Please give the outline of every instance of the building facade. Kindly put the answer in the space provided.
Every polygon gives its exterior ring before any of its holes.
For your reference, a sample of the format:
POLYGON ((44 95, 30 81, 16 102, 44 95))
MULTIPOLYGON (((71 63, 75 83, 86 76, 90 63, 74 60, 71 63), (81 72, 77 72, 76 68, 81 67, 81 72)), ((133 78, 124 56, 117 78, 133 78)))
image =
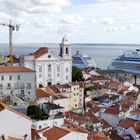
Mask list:
POLYGON ((27 56, 23 56, 21 59, 20 64, 31 69, 36 71, 36 86, 39 87, 44 87, 50 85, 59 84, 63 84, 71 82, 72 72, 72 64, 71 51, 71 47, 66 37, 64 37, 63 36, 62 41, 60 44, 60 50, 59 55, 57 55, 48 48, 46 47, 42 47, 32 54, 27 56))
POLYGON ((16 96, 25 100, 34 101, 35 99, 35 72, 32 70, 25 67, 17 66, 1 66, 0 69, 0 98, 2 99, 6 96, 8 96, 12 98, 12 96, 16 96))

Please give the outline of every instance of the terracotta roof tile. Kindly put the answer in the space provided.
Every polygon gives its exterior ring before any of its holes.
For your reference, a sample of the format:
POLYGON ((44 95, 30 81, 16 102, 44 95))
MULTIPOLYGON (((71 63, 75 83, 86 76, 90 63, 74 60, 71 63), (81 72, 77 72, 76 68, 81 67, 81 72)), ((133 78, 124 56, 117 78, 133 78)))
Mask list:
POLYGON ((38 98, 42 98, 49 97, 49 93, 48 95, 47 92, 39 88, 37 89, 36 90, 36 97, 38 98))
POLYGON ((69 129, 64 129, 59 127, 55 127, 55 126, 43 132, 43 136, 47 138, 47 140, 57 140, 61 138, 71 132, 69 129))
POLYGON ((128 118, 127 118, 123 120, 119 123, 118 127, 119 126, 123 128, 129 128, 134 126, 134 124, 138 121, 128 118))
POLYGON ((120 108, 119 106, 109 106, 109 108, 108 106, 104 112, 105 113, 115 115, 119 115, 120 112, 125 112, 129 110, 123 107, 120 108))
POLYGON ((134 104, 132 101, 126 100, 122 100, 121 99, 120 104, 124 107, 130 108, 129 107, 134 104))
POLYGON ((28 68, 21 66, 0 66, 0 73, 4 73, 15 72, 36 72, 28 68))
POLYGON ((35 52, 31 55, 34 55, 35 59, 36 59, 45 54, 48 53, 48 48, 46 47, 42 47, 40 48, 35 52))
POLYGON ((108 81, 112 80, 106 77, 99 76, 95 77, 95 76, 90 79, 93 81, 99 81, 106 80, 104 81, 108 81))
POLYGON ((131 111, 132 114, 136 114, 140 115, 140 110, 136 109, 138 110, 131 111))

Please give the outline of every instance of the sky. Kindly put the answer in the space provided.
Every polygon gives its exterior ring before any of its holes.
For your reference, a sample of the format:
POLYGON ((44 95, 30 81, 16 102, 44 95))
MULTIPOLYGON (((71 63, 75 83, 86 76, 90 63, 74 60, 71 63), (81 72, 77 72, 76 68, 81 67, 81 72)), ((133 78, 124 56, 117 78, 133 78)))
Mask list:
MULTIPOLYGON (((12 25, 20 24, 19 31, 13 31, 13 42, 16 43, 59 43, 64 35, 67 35, 69 42, 74 43, 111 43, 140 44, 140 0, 0 0, 0 24, 4 23, 9 25, 10 18, 12 25)), ((8 43, 8 27, 0 25, 0 43, 8 43)))

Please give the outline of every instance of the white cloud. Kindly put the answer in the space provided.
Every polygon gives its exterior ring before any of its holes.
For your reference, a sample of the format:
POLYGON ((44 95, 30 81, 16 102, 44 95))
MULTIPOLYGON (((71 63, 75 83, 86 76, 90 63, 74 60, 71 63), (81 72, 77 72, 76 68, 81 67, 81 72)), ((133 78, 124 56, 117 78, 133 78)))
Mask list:
POLYGON ((125 6, 119 6, 121 7, 117 8, 120 12, 127 12, 128 10, 129 9, 125 6))
POLYGON ((61 22, 65 24, 76 26, 77 26, 81 25, 84 21, 84 18, 82 16, 72 15, 67 15, 63 17, 61 17, 61 22))
POLYGON ((92 19, 92 24, 96 25, 94 24, 96 24, 96 19, 92 19))
POLYGON ((113 17, 105 17, 102 19, 102 23, 105 24, 110 25, 114 23, 113 19, 111 18, 113 17))
POLYGON ((131 23, 131 24, 128 25, 128 29, 132 29, 135 28, 135 25, 131 23))

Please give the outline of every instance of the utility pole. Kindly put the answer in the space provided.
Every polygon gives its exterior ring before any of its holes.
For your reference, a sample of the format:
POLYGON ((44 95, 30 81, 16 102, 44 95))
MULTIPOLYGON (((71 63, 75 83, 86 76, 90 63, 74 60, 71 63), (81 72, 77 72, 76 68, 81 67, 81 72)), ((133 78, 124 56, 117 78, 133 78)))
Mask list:
POLYGON ((12 31, 16 30, 17 32, 19 29, 19 25, 18 24, 14 25, 11 24, 11 19, 9 24, 0 23, 0 25, 9 27, 9 56, 10 64, 13 65, 13 52, 12 39, 12 31))

